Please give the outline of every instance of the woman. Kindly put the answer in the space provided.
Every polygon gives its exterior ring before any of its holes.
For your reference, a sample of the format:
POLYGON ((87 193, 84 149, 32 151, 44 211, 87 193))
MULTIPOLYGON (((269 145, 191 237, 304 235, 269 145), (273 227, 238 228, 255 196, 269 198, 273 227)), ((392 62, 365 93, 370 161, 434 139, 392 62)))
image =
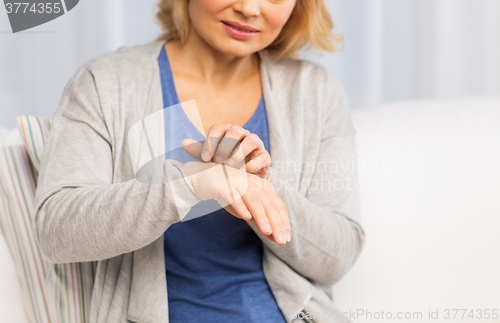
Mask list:
POLYGON ((166 32, 159 40, 140 46, 124 48, 89 61, 77 71, 66 87, 47 142, 39 179, 36 200, 35 236, 46 257, 53 262, 75 262, 98 261, 90 312, 90 322, 335 322, 344 320, 334 305, 331 288, 354 264, 364 244, 364 233, 359 223, 358 193, 355 188, 355 134, 345 93, 334 76, 315 64, 289 57, 306 45, 333 51, 338 39, 331 33, 332 23, 322 0, 160 0, 157 18, 166 32), (179 110, 171 107, 195 99, 200 121, 183 104, 179 110), (182 145, 185 157, 174 159, 167 153, 182 145), (148 165, 157 165, 161 167, 148 172, 148 165), (214 208, 214 199, 223 206, 214 208))

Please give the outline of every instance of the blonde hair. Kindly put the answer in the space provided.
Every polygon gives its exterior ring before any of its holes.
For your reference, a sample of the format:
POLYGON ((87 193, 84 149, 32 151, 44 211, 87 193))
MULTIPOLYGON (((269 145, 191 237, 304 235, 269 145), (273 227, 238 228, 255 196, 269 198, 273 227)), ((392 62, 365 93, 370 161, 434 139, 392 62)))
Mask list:
MULTIPOLYGON (((297 57, 299 49, 306 48, 315 48, 318 52, 327 51, 332 52, 340 49, 343 37, 332 32, 334 25, 323 0, 297 0, 296 6, 293 10, 289 19, 276 39, 266 48, 270 55, 278 59, 292 56, 297 57)), ((158 37, 157 40, 165 40, 178 39, 182 42, 187 38, 189 31, 190 21, 188 9, 188 0, 160 0, 158 4, 158 11, 156 14, 156 19, 162 28, 163 34, 158 37)))

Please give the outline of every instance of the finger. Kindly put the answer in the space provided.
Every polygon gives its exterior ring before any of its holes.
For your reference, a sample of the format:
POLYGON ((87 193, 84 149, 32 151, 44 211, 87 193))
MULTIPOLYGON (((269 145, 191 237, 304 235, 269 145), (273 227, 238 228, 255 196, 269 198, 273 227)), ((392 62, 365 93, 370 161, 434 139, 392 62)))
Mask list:
POLYGON ((264 205, 267 218, 272 228, 274 239, 278 245, 282 245, 286 244, 287 238, 281 218, 281 216, 276 205, 273 200, 270 196, 266 195, 266 199, 263 205, 264 205))
POLYGON ((287 209, 285 205, 282 200, 274 190, 272 194, 274 201, 280 214, 281 219, 285 233, 287 242, 291 241, 291 225, 289 221, 289 218, 287 209))
MULTIPOLYGON (((251 174, 263 179, 267 179, 266 180, 270 177, 269 176, 270 167, 264 167, 266 168, 262 168, 260 171, 252 173, 251 174)), ((240 171, 243 171, 243 169, 240 169, 240 171)))
MULTIPOLYGON (((251 159, 252 161, 252 155, 254 159, 258 154, 258 150, 254 150, 246 156, 239 162, 237 164, 235 167, 241 170, 244 169, 246 170, 246 165, 251 159)), ((241 143, 239 149, 241 150, 241 143)), ((240 160, 239 158, 238 160, 240 160)))
POLYGON ((265 151, 265 147, 262 141, 259 136, 253 133, 251 133, 244 138, 239 147, 242 151, 239 155, 234 158, 237 168, 242 168, 244 161, 254 150, 258 150, 257 155, 261 153, 259 152, 265 151))
MULTIPOLYGON (((233 151, 237 151, 241 140, 243 140, 251 132, 241 127, 236 125, 232 125, 226 132, 219 145, 216 150, 216 154, 215 159, 216 161, 221 160, 222 162, 226 161, 233 151)), ((226 164, 230 166, 235 166, 234 159, 226 164)))
POLYGON ((184 139, 182 142, 182 148, 192 157, 199 160, 200 161, 202 161, 201 157, 201 153, 203 146, 203 144, 193 139, 184 139))
POLYGON ((268 236, 272 234, 272 228, 269 222, 265 212, 264 207, 260 198, 257 194, 253 193, 251 194, 247 194, 243 195, 243 200, 245 203, 257 225, 257 227, 264 236, 268 236))
MULTIPOLYGON (((232 206, 228 204, 229 205, 224 206, 223 208, 229 213, 237 218, 239 218, 243 219, 240 215, 232 206)), ((251 213, 250 215, 250 219, 244 219, 244 220, 248 222, 252 220, 251 213)))
POLYGON ((245 157, 241 148, 241 144, 238 142, 235 148, 232 152, 229 157, 226 161, 226 165, 241 169, 245 167, 245 162, 242 162, 240 166, 238 166, 239 161, 246 161, 245 157))
POLYGON ((243 202, 241 198, 241 197, 237 198, 236 198, 234 202, 231 205, 241 218, 242 219, 248 221, 252 219, 252 216, 250 212, 246 206, 243 202))
POLYGON ((203 150, 202 148, 201 156, 203 161, 207 162, 211 160, 221 139, 225 136, 226 131, 232 126, 228 124, 213 124, 210 128, 207 134, 206 139, 203 145, 203 150))
MULTIPOLYGON (((239 214, 233 209, 231 205, 227 205, 229 206, 224 207, 225 210, 234 216, 238 218, 239 218, 239 214)), ((254 218, 253 217, 249 220, 246 220, 248 224, 254 227, 258 230, 259 230, 258 226, 254 218)), ((270 236, 265 236, 267 239, 275 243, 273 235, 268 235, 270 236)))
POLYGON ((232 213, 235 217, 248 221, 252 219, 252 215, 246 206, 243 202, 241 196, 237 190, 233 188, 230 190, 224 190, 222 197, 226 203, 225 206, 218 201, 224 208, 231 207, 236 214, 232 213))
MULTIPOLYGON (((271 162, 271 158, 269 154, 265 149, 264 151, 260 152, 257 156, 249 161, 245 164, 246 168, 247 173, 257 173, 263 169, 267 168, 270 166, 271 162)), ((257 152, 257 149, 256 151, 253 152, 257 152)))
POLYGON ((242 177, 240 176, 229 176, 228 172, 224 165, 218 165, 222 170, 224 174, 225 180, 225 185, 222 185, 219 191, 219 196, 222 201, 217 200, 221 206, 224 207, 231 205, 232 207, 238 214, 242 219, 248 220, 252 217, 249 211, 245 205, 242 200, 242 196, 246 193, 248 186, 247 177, 248 175, 242 177), (241 182, 242 178, 245 182, 241 182))
MULTIPOLYGON (((255 220, 255 219, 252 218, 251 220, 247 221, 248 223, 258 229, 258 226, 255 220)), ((267 239, 273 242, 275 242, 274 239, 273 235, 268 235, 270 236, 265 236, 267 239)))

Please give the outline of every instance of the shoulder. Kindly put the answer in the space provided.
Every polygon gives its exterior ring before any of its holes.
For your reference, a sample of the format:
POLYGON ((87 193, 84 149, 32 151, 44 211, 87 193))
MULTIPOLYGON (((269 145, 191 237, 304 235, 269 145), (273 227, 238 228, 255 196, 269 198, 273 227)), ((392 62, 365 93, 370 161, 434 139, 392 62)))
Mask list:
MULTIPOLYGON (((298 101, 308 106, 315 106, 321 110, 325 109, 330 111, 340 106, 349 107, 349 102, 345 90, 338 78, 329 70, 323 66, 305 59, 294 58, 290 57, 279 60, 272 59, 265 51, 261 55, 269 83, 274 94, 278 95, 280 99, 286 98, 292 101, 298 101)), ((330 112, 322 111, 327 114, 330 112)))
POLYGON ((88 110, 88 114, 101 115, 114 115, 118 107, 122 107, 130 111, 138 111, 137 105, 148 108, 154 108, 155 106, 149 107, 146 103, 150 95, 150 89, 158 72, 155 64, 163 42, 154 41, 146 44, 128 47, 121 47, 115 51, 103 54, 87 61, 74 73, 64 88, 62 100, 64 104, 59 105, 58 113, 82 113, 82 110, 88 110))
POLYGON ((136 78, 144 73, 152 70, 153 65, 159 54, 163 41, 153 41, 148 43, 134 46, 123 46, 114 51, 103 54, 93 58, 84 63, 80 68, 80 70, 86 71, 93 75, 98 75, 103 76, 107 75, 115 78, 118 73, 122 78, 125 77, 136 78))
POLYGON ((303 95, 310 96, 326 96, 345 95, 344 89, 341 83, 334 73, 323 66, 308 60, 290 57, 278 60, 273 59, 264 52, 261 56, 268 72, 268 76, 273 84, 288 91, 300 91, 303 95))
POLYGON ((289 57, 278 60, 272 58, 267 54, 263 52, 262 56, 273 73, 279 76, 282 75, 292 76, 299 77, 297 76, 316 77, 326 77, 330 72, 324 67, 320 65, 305 59, 301 59, 292 57, 289 57))
POLYGON ((65 92, 99 93, 99 96, 106 101, 117 99, 117 95, 125 93, 128 98, 132 96, 142 96, 146 95, 153 79, 158 73, 157 69, 155 65, 163 43, 162 41, 153 41, 148 43, 140 45, 125 47, 121 47, 117 50, 100 55, 89 60, 79 67, 70 79, 65 88, 65 92))

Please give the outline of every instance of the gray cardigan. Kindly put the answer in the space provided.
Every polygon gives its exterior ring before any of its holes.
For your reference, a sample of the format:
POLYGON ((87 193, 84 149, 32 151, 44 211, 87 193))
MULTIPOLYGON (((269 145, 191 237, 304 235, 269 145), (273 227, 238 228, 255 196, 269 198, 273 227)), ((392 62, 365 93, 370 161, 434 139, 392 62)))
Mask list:
MULTIPOLYGON (((163 108, 161 85, 157 59, 164 42, 154 41, 143 45, 123 48, 88 61, 75 74, 66 86, 45 147, 36 194, 34 228, 36 240, 47 259, 55 263, 98 261, 90 312, 90 322, 135 322, 168 323, 167 285, 164 265, 163 234, 172 224, 180 221, 185 214, 179 211, 173 199, 187 210, 200 200, 181 168, 181 162, 169 159, 162 163, 164 184, 145 184, 135 177, 128 145, 127 130, 145 117, 163 108)), ((363 247, 365 236, 360 224, 359 195, 357 189, 355 132, 346 95, 338 80, 324 68, 310 62, 291 58, 275 61, 263 51, 260 55, 263 92, 268 116, 272 163, 269 180, 287 207, 292 228, 292 240, 284 246, 278 246, 253 229, 264 243, 263 271, 279 307, 288 322, 302 322, 294 316, 303 311, 315 316, 313 322, 335 322, 344 321, 334 304, 331 286, 341 279, 354 264, 363 247)))

